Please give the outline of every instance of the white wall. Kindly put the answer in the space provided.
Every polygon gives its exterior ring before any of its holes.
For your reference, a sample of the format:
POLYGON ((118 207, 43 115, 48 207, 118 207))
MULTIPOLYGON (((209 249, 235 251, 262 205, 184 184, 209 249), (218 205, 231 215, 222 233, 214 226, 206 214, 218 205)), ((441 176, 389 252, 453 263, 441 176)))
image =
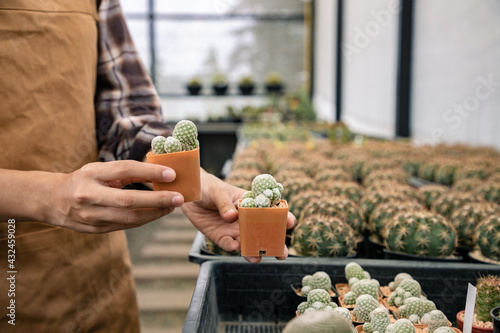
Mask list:
POLYGON ((412 133, 417 143, 459 142, 472 144, 493 145, 500 150, 500 0, 420 0, 415 2, 415 24, 412 102, 412 133))
POLYGON ((392 138, 395 133, 395 117, 397 49, 399 10, 399 0, 349 0, 345 1, 344 32, 342 48, 343 64, 343 89, 342 118, 352 130, 369 135, 392 138))
POLYGON ((336 57, 335 53, 336 41, 336 35, 337 1, 327 0, 317 0, 315 3, 315 25, 314 56, 313 60, 314 64, 314 91, 313 102, 319 119, 326 120, 330 122, 335 121, 335 81, 336 57))

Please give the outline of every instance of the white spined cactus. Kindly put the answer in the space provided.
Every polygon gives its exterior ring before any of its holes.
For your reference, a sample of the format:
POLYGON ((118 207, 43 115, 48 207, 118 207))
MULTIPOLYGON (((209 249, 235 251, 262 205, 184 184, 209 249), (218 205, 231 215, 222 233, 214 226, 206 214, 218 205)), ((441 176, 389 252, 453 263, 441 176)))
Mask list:
POLYGON ((195 124, 191 121, 187 120, 183 120, 178 122, 174 128, 172 136, 176 138, 184 145, 189 146, 196 145, 198 134, 197 128, 195 124))
POLYGON ((181 152, 182 150, 182 146, 180 142, 180 141, 173 137, 170 136, 166 138, 166 139, 164 142, 164 150, 166 153, 181 152))
POLYGON ((152 140, 151 145, 151 147, 154 154, 157 155, 166 153, 164 146, 165 144, 166 138, 163 136, 157 136, 152 140))

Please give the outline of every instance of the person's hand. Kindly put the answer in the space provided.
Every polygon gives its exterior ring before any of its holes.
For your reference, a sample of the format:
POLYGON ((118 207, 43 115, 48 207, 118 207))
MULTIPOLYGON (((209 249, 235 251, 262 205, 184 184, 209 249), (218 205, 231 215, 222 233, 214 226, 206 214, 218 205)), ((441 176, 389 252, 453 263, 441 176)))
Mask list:
MULTIPOLYGON (((226 251, 230 252, 235 251, 240 249, 240 241, 238 220, 237 204, 245 190, 231 185, 202 170, 201 178, 202 180, 202 200, 198 202, 193 202, 185 203, 181 208, 184 213, 195 226, 206 236, 226 251)), ((287 226, 288 230, 295 225, 296 220, 292 213, 288 213, 287 226)), ((253 263, 257 263, 261 261, 261 257, 245 257, 246 260, 253 263)), ((286 259, 288 255, 288 250, 285 245, 285 254, 281 257, 276 258, 282 260, 286 259)))
POLYGON ((101 233, 137 227, 157 219, 171 212, 183 204, 184 198, 178 192, 162 191, 149 191, 129 190, 121 189, 126 185, 131 183, 157 181, 162 182, 172 182, 175 178, 175 172, 168 167, 129 160, 100 163, 91 163, 70 174, 56 174, 51 195, 52 206, 44 220, 51 224, 68 228, 79 232, 96 233, 101 233))

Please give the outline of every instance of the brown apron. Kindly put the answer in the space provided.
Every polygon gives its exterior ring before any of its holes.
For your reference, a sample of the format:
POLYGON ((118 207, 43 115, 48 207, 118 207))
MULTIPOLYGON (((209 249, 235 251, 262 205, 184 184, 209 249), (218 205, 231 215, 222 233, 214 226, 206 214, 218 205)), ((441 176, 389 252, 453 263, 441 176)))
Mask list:
MULTIPOLYGON (((61 0, 43 1, 21 0, 0 0, 0 168, 23 170, 41 170, 53 172, 71 172, 90 162, 97 161, 94 103, 97 61, 97 17, 95 0, 61 0)), ((100 235, 84 234, 38 222, 17 222, 15 233, 15 297, 8 297, 7 243, 4 238, 0 243, 0 332, 138 332, 139 328, 135 289, 124 231, 100 235), (15 327, 7 323, 11 318, 6 316, 11 299, 15 299, 15 327)), ((7 235, 7 223, 0 222, 0 234, 7 235)))

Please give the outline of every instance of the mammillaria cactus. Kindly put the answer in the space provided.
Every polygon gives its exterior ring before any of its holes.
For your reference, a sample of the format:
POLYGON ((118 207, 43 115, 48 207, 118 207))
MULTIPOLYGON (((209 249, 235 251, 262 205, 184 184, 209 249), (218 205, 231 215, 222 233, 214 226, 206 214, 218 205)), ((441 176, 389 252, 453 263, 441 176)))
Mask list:
POLYGON ((251 191, 248 191, 243 194, 243 198, 239 205, 241 207, 257 207, 262 208, 273 207, 277 205, 280 201, 282 197, 283 189, 283 185, 277 182, 272 175, 268 174, 263 174, 256 176, 252 182, 251 191))
POLYGON ((467 203, 475 202, 479 202, 483 201, 479 195, 466 192, 464 193, 452 191, 454 192, 445 193, 435 200, 432 206, 432 211, 442 215, 446 218, 449 219, 454 211, 461 206, 467 203))
POLYGON ((389 289, 393 291, 397 288, 402 281, 408 279, 413 279, 413 277, 409 274, 404 272, 400 272, 402 273, 398 273, 395 277, 393 282, 392 280, 388 285, 389 289))
MULTIPOLYGON (((331 280, 329 276, 326 272, 320 271, 319 271, 311 275, 307 275, 303 277, 302 282, 302 288, 306 287, 310 287, 312 289, 322 289, 327 291, 328 292, 331 288, 332 287, 331 280)), ((306 296, 308 295, 303 295, 306 296)))
POLYGON ((486 203, 468 203, 455 210, 451 216, 451 221, 458 233, 458 245, 463 248, 468 249, 473 249, 474 245, 475 230, 478 224, 484 219, 490 215, 494 215, 496 207, 492 204, 486 203))
POLYGON ((395 217, 387 229, 385 240, 388 250, 421 256, 440 257, 446 257, 452 255, 456 246, 457 240, 457 235, 454 227, 444 218, 440 215, 425 211, 416 211, 399 214, 395 217))
POLYGON ((477 291, 475 310, 476 315, 479 320, 484 322, 491 321, 490 312, 494 307, 500 306, 500 276, 489 275, 484 277, 479 278, 476 285, 477 291))
POLYGON ((438 310, 434 310, 428 313, 427 313, 423 316, 421 320, 422 324, 427 325, 428 325, 428 331, 429 333, 433 333, 437 328, 441 327, 445 327, 449 326, 449 322, 447 318, 442 311, 438 310))
POLYGON ((157 136, 152 140, 151 144, 152 150, 155 155, 185 151, 193 150, 199 148, 198 133, 196 126, 192 121, 186 120, 182 120, 177 123, 174 128, 172 135, 166 138, 162 136, 157 136))
POLYGON ((398 310, 401 317, 405 318, 409 318, 410 315, 416 315, 420 318, 424 315, 425 311, 424 306, 424 302, 421 298, 412 296, 413 297, 406 298, 404 301, 404 305, 400 306, 398 310))
POLYGON ((352 278, 358 278, 359 280, 363 279, 367 279, 370 278, 368 272, 365 271, 358 263, 354 262, 349 262, 345 267, 344 269, 345 273, 345 277, 348 281, 352 278))
POLYGON ((398 319, 394 324, 388 325, 385 332, 388 333, 388 332, 393 333, 415 333, 416 331, 415 327, 411 321, 407 319, 398 319))
POLYGON ((387 326, 391 324, 390 316, 388 310, 384 308, 379 307, 375 309, 370 313, 370 319, 369 323, 365 323, 363 326, 363 330, 367 333, 380 332, 385 332, 387 326))
POLYGON ((356 304, 353 313, 357 319, 361 322, 370 322, 370 313, 381 305, 378 300, 371 296, 366 294, 359 296, 356 300, 356 304))
POLYGON ((376 299, 378 298, 378 292, 380 285, 378 281, 374 279, 362 279, 352 285, 351 289, 355 296, 358 297, 362 295, 366 294, 370 295, 376 299))
POLYGON ((355 247, 354 232, 352 228, 344 222, 338 218, 318 215, 314 215, 302 221, 296 226, 292 236, 292 246, 299 255, 318 257, 343 257, 353 255, 355 247))
POLYGON ((428 209, 429 208, 430 208, 435 200, 443 194, 449 192, 449 188, 445 186, 441 185, 425 185, 421 187, 420 187, 418 191, 422 194, 424 198, 424 202, 428 209))
POLYGON ((337 333, 356 333, 351 321, 341 314, 335 311, 321 311, 317 312, 309 313, 296 317, 287 324, 282 333, 301 333, 305 332, 314 333, 327 333, 335 331, 337 333))
POLYGON ((491 215, 480 222, 476 229, 475 242, 484 256, 495 261, 500 261, 500 216, 495 215, 491 215))
POLYGON ((421 294, 421 287, 418 281, 411 279, 407 278, 402 280, 397 288, 391 294, 388 299, 389 305, 396 306, 400 306, 404 305, 404 301, 408 298, 413 297, 419 297, 421 294))

